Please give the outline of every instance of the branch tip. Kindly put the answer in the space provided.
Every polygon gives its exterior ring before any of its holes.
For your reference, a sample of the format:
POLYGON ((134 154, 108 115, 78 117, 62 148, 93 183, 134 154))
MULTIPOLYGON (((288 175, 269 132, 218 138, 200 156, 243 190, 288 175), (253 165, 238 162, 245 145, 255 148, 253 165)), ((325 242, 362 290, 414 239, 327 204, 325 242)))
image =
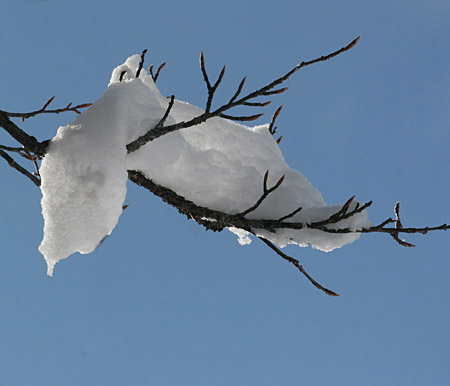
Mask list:
POLYGON ((54 96, 50 98, 44 105, 42 109, 42 110, 46 110, 47 107, 52 103, 55 98, 55 96, 54 96))

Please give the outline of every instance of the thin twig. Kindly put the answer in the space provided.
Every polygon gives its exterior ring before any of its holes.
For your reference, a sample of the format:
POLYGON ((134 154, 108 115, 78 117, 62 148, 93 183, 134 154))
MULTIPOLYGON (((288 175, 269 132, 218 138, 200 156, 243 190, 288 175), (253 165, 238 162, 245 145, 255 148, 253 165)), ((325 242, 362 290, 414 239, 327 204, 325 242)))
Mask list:
POLYGON ((290 213, 278 219, 277 221, 282 222, 290 218, 291 218, 301 211, 304 208, 300 207, 290 213))
POLYGON ((86 108, 92 105, 91 103, 80 104, 76 106, 72 106, 72 103, 69 103, 66 107, 57 109, 49 110, 47 108, 54 100, 55 96, 53 96, 45 103, 41 109, 35 111, 24 113, 16 113, 0 111, 9 117, 17 117, 22 118, 22 123, 25 119, 41 114, 59 114, 65 112, 76 112, 77 114, 81 114, 80 109, 86 108))
POLYGON ((277 127, 274 127, 275 122, 283 107, 283 105, 282 105, 278 107, 278 108, 273 115, 272 118, 271 122, 268 129, 269 129, 269 132, 273 135, 276 133, 277 127))
POLYGON ((285 175, 284 175, 279 179, 277 183, 270 188, 267 188, 267 183, 269 172, 269 170, 267 170, 264 176, 263 183, 263 193, 260 197, 255 204, 246 210, 238 214, 238 216, 244 216, 251 212, 255 211, 261 204, 266 198, 266 197, 274 191, 279 188, 279 187, 282 183, 284 181, 285 175))
POLYGON ((22 147, 19 148, 15 147, 10 147, 2 145, 0 145, 0 149, 7 151, 14 152, 21 154, 23 157, 24 148, 22 147))
POLYGON ((166 63, 167 62, 163 62, 158 68, 156 74, 153 74, 153 65, 150 66, 149 71, 152 78, 155 84, 159 76, 161 70, 165 67, 166 63))
POLYGON ((262 96, 266 96, 284 92, 287 88, 271 90, 286 81, 289 77, 302 68, 316 63, 330 59, 354 47, 359 39, 359 36, 346 46, 328 55, 320 57, 310 61, 303 62, 299 64, 287 73, 279 78, 257 90, 237 99, 241 92, 245 81, 245 77, 241 82, 235 94, 231 97, 230 101, 213 111, 210 111, 213 97, 216 89, 223 77, 226 68, 223 68, 216 83, 212 86, 206 71, 203 53, 200 57, 200 64, 204 80, 207 85, 208 91, 208 97, 206 105, 206 109, 204 113, 186 122, 184 121, 159 128, 160 129, 151 128, 143 135, 127 145, 127 149, 128 153, 135 151, 140 147, 147 143, 171 132, 194 126, 204 122, 212 117, 223 116, 224 112, 234 107, 243 105, 253 99, 262 96))
POLYGON ((0 150, 0 156, 6 160, 11 167, 17 170, 24 175, 30 179, 35 185, 39 187, 41 183, 40 184, 40 179, 35 176, 28 171, 20 165, 11 157, 5 152, 2 150, 0 150))
POLYGON ((159 128, 163 126, 174 104, 175 98, 175 96, 171 94, 169 104, 164 115, 155 127, 155 128, 159 128))
POLYGON ((353 211, 347 212, 350 204, 353 200, 354 196, 347 201, 339 211, 332 215, 327 219, 310 223, 310 227, 314 229, 316 228, 320 228, 326 225, 333 224, 337 223, 343 220, 351 217, 363 211, 372 205, 372 201, 367 202, 362 206, 356 205, 353 211))
POLYGON ((141 59, 137 70, 136 73, 135 77, 138 78, 139 78, 141 72, 143 67, 145 56, 146 52, 147 54, 147 49, 142 50, 141 59))
POLYGON ((314 286, 330 296, 339 296, 339 294, 324 287, 311 277, 306 271, 297 259, 287 255, 278 248, 272 243, 268 240, 262 237, 258 236, 259 239, 264 243, 271 249, 281 257, 295 266, 314 286))
POLYGON ((224 76, 226 68, 224 65, 214 85, 211 85, 211 84, 208 77, 205 65, 205 61, 203 52, 201 52, 200 59, 200 64, 202 75, 207 87, 208 95, 205 112, 209 113, 211 108, 213 98, 216 91, 224 76))

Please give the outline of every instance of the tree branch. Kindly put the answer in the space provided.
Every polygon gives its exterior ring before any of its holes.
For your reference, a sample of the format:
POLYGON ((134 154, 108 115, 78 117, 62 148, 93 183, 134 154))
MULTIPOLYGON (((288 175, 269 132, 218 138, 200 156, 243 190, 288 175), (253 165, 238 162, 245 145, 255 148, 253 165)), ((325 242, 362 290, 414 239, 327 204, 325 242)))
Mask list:
POLYGON ((0 157, 4 158, 8 163, 10 167, 11 167, 17 170, 31 180, 35 185, 39 187, 41 183, 39 178, 32 174, 20 165, 11 157, 5 152, 2 150, 0 150, 0 157))
POLYGON ((155 84, 159 76, 161 70, 165 67, 166 63, 167 62, 163 62, 158 68, 156 74, 153 74, 153 66, 152 64, 149 68, 149 72, 155 84))
POLYGON ((244 216, 256 210, 262 203, 267 197, 270 194, 276 190, 282 183, 284 181, 285 175, 282 176, 275 185, 270 188, 267 188, 267 183, 269 172, 269 170, 267 170, 264 176, 263 183, 263 193, 261 196, 253 206, 244 211, 238 214, 241 216, 244 216))
POLYGON ((450 225, 444 224, 439 226, 433 227, 411 228, 413 227, 399 229, 386 227, 395 220, 389 219, 376 226, 362 228, 358 229, 342 228, 328 228, 327 225, 332 225, 337 224, 341 221, 357 214, 369 207, 372 202, 369 202, 361 206, 355 206, 355 209, 345 213, 344 207, 334 214, 323 220, 309 223, 305 222, 290 222, 284 221, 300 211, 300 207, 289 214, 278 219, 251 219, 244 217, 242 213, 234 214, 227 213, 200 206, 190 201, 179 195, 171 189, 158 185, 138 171, 128 171, 129 179, 133 182, 145 188, 161 198, 168 204, 178 209, 180 213, 186 215, 189 219, 193 219, 208 229, 216 231, 220 231, 228 227, 233 227, 242 229, 248 231, 254 229, 263 229, 273 233, 278 229, 291 229, 295 230, 308 229, 313 229, 329 233, 341 234, 358 233, 379 233, 396 234, 403 233, 412 234, 416 233, 421 234, 425 234, 431 231, 446 230, 450 230, 450 225), (200 223, 197 219, 210 219, 210 221, 200 223))
POLYGON ((86 108, 92 105, 91 103, 80 104, 76 106, 72 106, 72 103, 69 103, 66 107, 52 110, 48 110, 47 107, 54 101, 55 95, 47 101, 41 109, 35 111, 24 113, 16 113, 1 111, 0 112, 4 114, 8 117, 18 117, 22 118, 22 123, 25 119, 41 114, 59 114, 65 112, 76 112, 77 114, 81 114, 80 109, 86 108))
POLYGON ((48 145, 49 141, 40 142, 33 136, 31 136, 25 132, 13 123, 8 117, 7 113, 0 111, 0 126, 4 128, 11 136, 24 146, 24 148, 30 152, 35 154, 40 157, 44 156, 46 152, 48 145))
MULTIPOLYGON (((225 104, 213 111, 210 111, 214 95, 225 73, 225 66, 222 70, 215 84, 211 85, 209 78, 206 72, 203 53, 200 55, 200 63, 202 74, 208 90, 208 96, 206 104, 206 109, 204 113, 186 122, 184 121, 158 128, 152 128, 147 131, 148 132, 127 145, 127 149, 128 153, 135 151, 145 144, 171 132, 194 126, 202 123, 213 117, 223 116, 225 111, 229 110, 237 106, 248 105, 249 101, 258 97, 267 96, 284 92, 287 88, 272 90, 275 87, 283 83, 296 72, 302 68, 319 62, 328 60, 354 47, 360 38, 358 37, 346 46, 336 51, 324 56, 308 61, 300 63, 287 73, 257 90, 252 92, 241 98, 237 99, 241 92, 246 78, 241 81, 236 92, 227 104, 225 104)), ((249 120, 257 119, 256 115, 246 117, 239 117, 225 116, 230 119, 249 120)))
POLYGON ((289 256, 284 253, 272 243, 268 240, 262 237, 257 237, 277 254, 285 260, 294 265, 313 285, 325 293, 330 296, 340 296, 336 293, 324 287, 311 277, 306 271, 297 259, 293 258, 289 256))

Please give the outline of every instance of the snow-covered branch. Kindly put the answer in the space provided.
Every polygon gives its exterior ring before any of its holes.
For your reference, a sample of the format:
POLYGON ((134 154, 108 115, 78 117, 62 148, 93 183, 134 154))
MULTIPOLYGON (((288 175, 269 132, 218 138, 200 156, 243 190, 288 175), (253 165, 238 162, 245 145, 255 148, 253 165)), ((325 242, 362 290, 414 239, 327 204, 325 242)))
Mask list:
POLYGON ((257 237, 284 259, 288 261, 298 268, 301 273, 305 275, 312 284, 330 296, 339 296, 334 292, 325 288, 312 278, 304 269, 298 260, 285 254, 271 242, 259 234, 262 229, 273 235, 281 229, 304 230, 308 229, 333 234, 378 233, 388 233, 401 245, 407 247, 415 246, 399 238, 399 233, 414 234, 425 234, 431 231, 444 230, 450 230, 450 225, 445 224, 434 227, 405 228, 400 225, 399 214, 399 203, 396 204, 394 209, 396 220, 389 218, 378 225, 363 227, 356 229, 346 227, 336 228, 335 225, 362 212, 371 205, 372 200, 362 205, 356 204, 351 208, 354 197, 350 198, 338 211, 323 220, 314 222, 286 222, 303 209, 299 208, 289 214, 276 220, 264 218, 251 219, 244 217, 259 206, 265 197, 281 185, 280 181, 269 190, 264 182, 264 193, 254 206, 248 210, 238 214, 231 214, 200 206, 186 199, 170 189, 160 186, 137 171, 129 171, 128 174, 131 181, 145 188, 162 199, 168 204, 176 208, 182 214, 208 229, 214 231, 221 231, 225 229, 241 229, 257 237), (387 226, 396 222, 395 228, 387 226))
POLYGON ((308 274, 298 260, 280 250, 291 243, 303 247, 310 246, 328 252, 353 242, 363 233, 388 233, 400 246, 413 247, 399 235, 450 229, 448 224, 433 227, 405 228, 400 220, 400 207, 398 202, 394 209, 395 219, 389 218, 376 226, 368 220, 367 210, 373 202, 359 203, 352 197, 342 205, 328 206, 317 189, 301 174, 287 165, 278 145, 282 137, 274 139, 277 128, 274 124, 283 106, 275 111, 269 124, 249 128, 233 121, 253 121, 263 114, 232 116, 228 111, 238 106, 263 107, 272 102, 256 99, 276 95, 287 90, 285 81, 303 67, 327 60, 353 48, 357 42, 357 38, 346 46, 328 55, 302 62, 280 77, 260 88, 242 96, 246 78, 244 77, 227 103, 214 108, 214 96, 225 75, 225 66, 214 82, 207 73, 203 52, 200 57, 200 68, 207 91, 205 110, 160 94, 155 84, 164 63, 153 74, 153 67, 147 72, 144 68, 145 49, 141 55, 134 55, 113 71, 109 85, 102 98, 93 104, 68 105, 64 108, 48 110, 53 98, 49 99, 41 109, 28 113, 10 113, 0 110, 0 126, 23 147, 0 146, 0 157, 42 189, 42 209, 44 217, 44 238, 39 248, 47 262, 49 275, 53 274, 54 264, 75 252, 90 253, 112 232, 125 208, 126 183, 128 179, 153 193, 184 215, 211 231, 229 230, 237 235, 241 244, 249 243, 252 236, 258 238, 279 256, 294 265, 314 286, 332 296, 338 295, 321 285, 308 274), (46 113, 71 112, 80 113, 74 123, 59 128, 55 137, 41 142, 18 127, 9 118, 28 118, 46 113), (32 162, 37 172, 29 172, 15 161, 11 155, 23 157, 32 162), (88 107, 82 115, 79 110, 88 107))

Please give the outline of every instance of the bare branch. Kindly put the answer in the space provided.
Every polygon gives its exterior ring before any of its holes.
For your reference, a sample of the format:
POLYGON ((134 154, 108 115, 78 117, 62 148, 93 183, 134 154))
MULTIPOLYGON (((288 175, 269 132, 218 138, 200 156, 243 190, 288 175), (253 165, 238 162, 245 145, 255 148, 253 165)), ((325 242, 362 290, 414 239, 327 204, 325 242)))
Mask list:
POLYGON ((267 96, 278 94, 279 94, 283 93, 289 89, 289 87, 284 87, 286 88, 283 88, 275 90, 263 92, 262 95, 267 96))
POLYGON ((2 150, 0 150, 0 156, 6 160, 8 162, 9 166, 17 170, 24 175, 30 179, 35 185, 39 187, 40 185, 40 179, 33 175, 20 165, 11 157, 5 152, 2 150))
POLYGON ((243 216, 247 215, 247 214, 256 210, 266 198, 266 197, 278 188, 282 183, 284 181, 285 175, 282 176, 275 185, 270 188, 267 188, 267 183, 269 172, 269 170, 267 170, 264 176, 263 185, 263 193, 261 196, 253 206, 242 212, 237 215, 243 216))
POLYGON ((155 128, 159 128, 163 126, 174 104, 175 96, 171 94, 169 104, 164 115, 155 127, 155 128))
POLYGON ((14 152, 18 153, 23 156, 24 148, 22 147, 19 148, 15 147, 10 147, 2 145, 0 145, 0 149, 6 150, 7 151, 14 152))
POLYGON ((330 224, 334 224, 351 217, 363 211, 372 205, 372 201, 367 202, 362 206, 356 205, 352 211, 348 212, 347 211, 349 207, 355 196, 354 196, 349 199, 339 211, 332 215, 327 219, 321 221, 310 223, 310 227, 314 229, 320 229, 325 226, 330 224))
MULTIPOLYGON (((358 230, 346 228, 331 229, 322 224, 337 223, 342 220, 358 213, 369 206, 370 202, 362 206, 357 206, 349 212, 350 203, 345 210, 345 204, 338 212, 340 217, 332 216, 325 220, 314 223, 290 222, 285 222, 301 210, 300 208, 276 220, 270 219, 249 219, 244 216, 257 208, 265 197, 264 192, 272 191, 283 182, 281 178, 271 189, 267 188, 268 173, 264 176, 263 187, 263 194, 256 204, 244 212, 237 214, 230 214, 197 205, 174 192, 173 190, 158 185, 138 171, 128 171, 129 179, 133 182, 143 187, 158 196, 168 204, 176 208, 180 213, 185 215, 188 219, 192 219, 209 230, 218 231, 231 227, 240 228, 255 235, 255 229, 263 229, 273 233, 278 229, 314 229, 329 233, 343 234, 354 233, 387 233, 398 237, 398 233, 416 233, 425 234, 431 231, 450 230, 450 225, 445 224, 435 227, 413 228, 403 228, 399 229, 385 227, 396 220, 388 219, 376 226, 364 228, 358 230)), ((297 267, 316 287, 333 296, 334 292, 323 287, 308 275, 296 260, 282 252, 269 241, 272 249, 283 258, 297 267)), ((262 241, 263 237, 258 236, 262 241)))
POLYGON ((268 101, 264 102, 245 102, 244 101, 243 106, 260 107, 264 107, 272 103, 271 101, 268 101))
POLYGON ((9 117, 17 117, 22 118, 22 122, 27 119, 40 114, 59 114, 65 112, 76 112, 78 115, 82 113, 78 110, 89 107, 93 104, 91 103, 80 104, 76 106, 72 106, 72 103, 69 103, 66 107, 57 109, 49 110, 47 108, 54 100, 55 96, 53 96, 45 103, 41 109, 35 111, 24 113, 15 113, 3 111, 0 111, 2 113, 9 117))
POLYGON ((218 115, 223 118, 235 121, 253 121, 259 118, 265 114, 258 114, 250 116, 232 116, 221 113, 223 114, 218 115))
POLYGON ((156 74, 153 74, 153 65, 150 66, 149 71, 152 78, 155 84, 159 76, 161 70, 165 67, 166 63, 167 62, 163 62, 158 68, 156 74))
POLYGON ((40 157, 44 156, 48 147, 49 141, 40 142, 33 136, 31 136, 25 132, 16 125, 8 118, 7 113, 0 111, 0 126, 4 128, 6 132, 10 135, 21 144, 23 145, 25 149, 35 154, 40 157))
POLYGON ((144 49, 142 52, 141 56, 141 60, 139 64, 138 68, 136 72, 136 78, 139 78, 141 72, 143 67, 145 56, 146 52, 147 54, 147 49, 144 49))
POLYGON ((240 94, 241 93, 246 80, 246 77, 244 77, 240 83, 235 94, 232 97, 229 102, 229 104, 234 102, 236 99, 240 94))
POLYGON ((211 85, 206 69, 205 64, 204 55, 201 51, 200 60, 201 71, 203 75, 203 78, 207 86, 208 93, 208 97, 207 99, 205 112, 209 114, 211 107, 213 98, 216 91, 224 76, 226 68, 224 65, 219 75, 217 80, 214 85, 211 85))
POLYGON ((271 249, 281 257, 295 266, 314 286, 330 296, 340 296, 335 292, 330 290, 324 287, 311 277, 306 271, 297 259, 293 258, 289 256, 284 253, 272 243, 266 239, 262 237, 258 236, 259 239, 264 243, 271 249))
POLYGON ((274 126, 275 122, 283 107, 283 105, 282 105, 278 107, 278 108, 275 112, 272 117, 272 119, 268 129, 269 129, 269 132, 273 135, 276 133, 277 127, 274 128, 274 126))
POLYGON ((291 218, 301 211, 304 208, 300 207, 299 207, 287 215, 284 216, 278 219, 277 221, 282 222, 290 218, 291 218))
POLYGON ((241 92, 246 78, 242 80, 236 92, 231 98, 229 102, 213 111, 210 111, 214 94, 223 77, 225 70, 225 66, 213 87, 206 72, 204 56, 202 52, 200 56, 200 65, 204 80, 207 86, 208 92, 208 98, 206 104, 206 109, 204 113, 186 122, 184 121, 159 128, 160 129, 151 128, 143 135, 126 146, 129 153, 135 151, 140 147, 147 143, 171 132, 194 126, 204 122, 212 117, 223 116, 224 112, 234 107, 243 105, 253 99, 261 96, 265 96, 285 92, 287 88, 272 90, 275 87, 283 83, 291 76, 300 69, 309 65, 330 59, 354 47, 359 39, 359 36, 346 46, 330 54, 315 59, 310 61, 302 62, 287 73, 279 78, 257 90, 237 99, 241 92))

